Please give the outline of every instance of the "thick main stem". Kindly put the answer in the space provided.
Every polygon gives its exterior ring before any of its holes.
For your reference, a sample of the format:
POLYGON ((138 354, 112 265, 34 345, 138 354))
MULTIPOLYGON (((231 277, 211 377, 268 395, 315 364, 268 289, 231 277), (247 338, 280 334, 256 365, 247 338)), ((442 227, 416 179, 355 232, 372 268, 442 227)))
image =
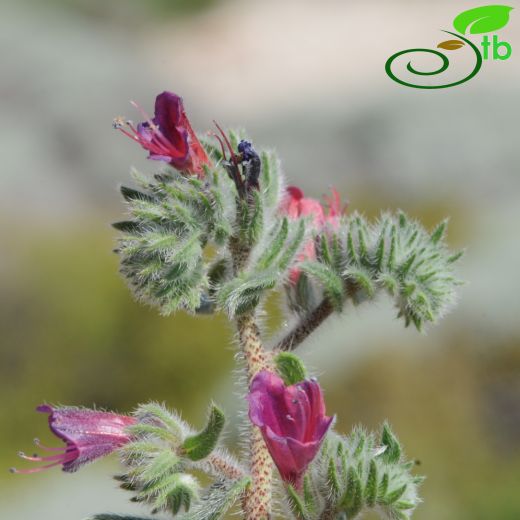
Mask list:
MULTIPOLYGON (((250 448, 250 468, 252 482, 243 499, 243 507, 246 520, 267 520, 271 519, 272 483, 272 460, 267 449, 260 430, 257 426, 251 425, 250 448)), ((246 366, 248 386, 256 374, 262 370, 274 370, 271 355, 263 348, 254 310, 236 317, 239 342, 246 366)), ((232 254, 233 268, 235 275, 243 269, 249 256, 250 250, 248 246, 241 242, 240 237, 236 236, 230 239, 230 249, 232 254)))
MULTIPOLYGON (((271 518, 272 461, 263 439, 260 429, 252 425, 250 444, 250 464, 252 484, 244 499, 244 509, 247 520, 267 520, 271 518)), ((247 369, 248 383, 260 370, 273 370, 272 358, 262 346, 259 329, 256 323, 255 316, 253 312, 237 317, 237 324, 239 339, 247 369)))

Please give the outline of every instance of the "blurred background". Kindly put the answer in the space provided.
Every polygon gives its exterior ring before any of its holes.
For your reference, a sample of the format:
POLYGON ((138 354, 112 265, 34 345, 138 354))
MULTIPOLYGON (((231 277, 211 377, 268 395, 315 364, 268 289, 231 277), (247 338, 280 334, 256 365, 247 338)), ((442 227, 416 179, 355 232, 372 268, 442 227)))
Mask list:
MULTIPOLYGON (((53 443, 44 418, 33 411, 40 402, 95 405, 124 412, 146 399, 165 401, 198 427, 203 422, 207 405, 212 397, 233 417, 238 405, 230 375, 233 364, 232 330, 222 317, 193 318, 181 315, 166 319, 133 302, 120 276, 113 249, 115 234, 108 223, 121 219, 124 209, 116 186, 128 182, 130 164, 150 173, 154 168, 140 148, 111 129, 112 117, 120 114, 139 119, 128 101, 134 99, 151 112, 155 95, 166 88, 182 95, 195 128, 206 132, 214 118, 227 127, 244 126, 257 146, 276 146, 291 183, 300 185, 309 196, 320 197, 334 184, 349 202, 349 207, 375 216, 380 210, 401 208, 430 226, 450 215, 449 244, 454 248, 468 248, 458 273, 468 283, 461 289, 459 306, 439 325, 423 335, 402 326, 388 300, 346 311, 342 317, 334 317, 300 349, 325 388, 328 411, 339 415, 339 429, 346 431, 359 422, 373 429, 388 417, 410 456, 422 462, 417 471, 428 476, 422 490, 424 502, 413 517, 419 520, 511 520, 520 518, 520 392, 519 205, 520 20, 514 10, 509 25, 498 33, 513 46, 509 61, 487 61, 476 78, 460 87, 431 91, 406 88, 391 81, 383 71, 386 58, 401 49, 436 46, 457 13, 479 5, 471 2, 257 0, 245 2, 234 0, 3 0, 0 19, 1 66, 0 187, 0 447, 0 518, 15 520, 79 520, 94 512, 141 512, 108 476, 116 470, 116 461, 102 461, 70 476, 55 470, 30 476, 9 475, 6 468, 20 464, 15 452, 29 450, 34 436, 53 443)), ((469 54, 449 55, 464 68, 469 54)), ((273 305, 270 331, 281 321, 273 305)), ((230 425, 229 442, 233 444, 235 425, 230 425)))

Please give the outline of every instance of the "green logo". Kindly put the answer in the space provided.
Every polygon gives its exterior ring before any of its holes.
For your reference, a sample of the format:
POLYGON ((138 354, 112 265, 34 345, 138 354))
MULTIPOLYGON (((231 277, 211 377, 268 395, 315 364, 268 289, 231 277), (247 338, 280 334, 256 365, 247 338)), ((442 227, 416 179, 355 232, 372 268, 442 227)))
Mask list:
POLYGON ((385 70, 388 76, 397 83, 409 87, 423 89, 437 89, 457 86, 470 80, 480 71, 483 61, 489 59, 491 55, 493 60, 506 60, 512 55, 512 48, 509 42, 499 40, 495 33, 490 41, 488 34, 484 35, 480 44, 482 52, 476 44, 463 35, 471 35, 488 33, 496 31, 504 27, 509 22, 509 13, 514 8, 504 5, 491 5, 479 7, 462 12, 453 20, 453 25, 457 33, 449 31, 442 31, 456 38, 444 41, 438 44, 436 48, 446 51, 452 51, 463 48, 470 48, 475 57, 475 65, 469 74, 462 79, 445 84, 433 85, 418 85, 402 79, 396 76, 392 69, 393 62, 402 55, 417 53, 426 53, 441 58, 441 65, 435 70, 426 72, 418 70, 413 66, 411 61, 405 66, 409 73, 424 77, 438 75, 447 70, 450 64, 448 56, 439 50, 424 48, 416 48, 400 51, 389 57, 385 65, 385 70))

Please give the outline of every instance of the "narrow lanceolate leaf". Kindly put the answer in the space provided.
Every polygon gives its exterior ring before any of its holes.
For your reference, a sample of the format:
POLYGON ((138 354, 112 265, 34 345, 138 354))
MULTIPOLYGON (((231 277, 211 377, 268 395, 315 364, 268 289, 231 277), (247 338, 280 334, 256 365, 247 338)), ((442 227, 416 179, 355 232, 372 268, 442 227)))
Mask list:
POLYGON ((130 221, 126 220, 128 221, 123 221, 112 223, 112 227, 117 230, 125 233, 132 234, 138 233, 140 229, 140 224, 136 221, 130 221))
POLYGON ((258 305, 261 297, 265 290, 275 287, 279 280, 279 273, 275 270, 268 270, 258 273, 245 273, 231 280, 218 289, 216 293, 216 300, 220 308, 226 311, 230 318, 248 311, 258 305))
POLYGON ((352 267, 345 270, 343 274, 349 280, 355 283, 359 289, 365 292, 368 297, 373 297, 376 290, 376 286, 370 273, 365 270, 360 268, 352 267))
POLYGON ((182 446, 183 450, 183 454, 187 456, 190 460, 197 461, 206 458, 215 448, 225 423, 225 417, 223 412, 213 404, 209 414, 208 422, 205 428, 200 432, 186 438, 182 446))
POLYGON ((385 472, 381 480, 378 491, 378 501, 380 501, 384 499, 388 490, 389 484, 389 474, 385 472))
POLYGON ((383 231, 380 236, 378 240, 376 251, 375 260, 375 266, 378 271, 382 270, 384 260, 385 258, 385 239, 386 239, 384 231, 383 231))
POLYGON ((324 233, 319 239, 319 252, 320 260, 332 267, 334 267, 334 263, 331 249, 329 245, 329 239, 324 233))
POLYGON ((342 278, 329 266, 313 261, 305 261, 299 266, 303 272, 315 279, 323 286, 325 293, 335 307, 339 309, 342 307, 344 298, 344 287, 342 278))
POLYGON ((125 200, 129 201, 140 200, 151 202, 155 202, 156 199, 152 196, 146 193, 124 186, 121 186, 120 189, 121 193, 125 199, 125 200))
MULTIPOLYGON (((283 252, 278 263, 278 269, 283 273, 289 266, 293 261, 295 256, 300 249, 303 243, 305 236, 305 224, 303 219, 296 223, 296 228, 286 244, 283 252)), ((295 225, 293 222, 293 229, 295 225)))
POLYGON ((447 262, 451 264, 451 263, 455 263, 458 260, 464 255, 465 251, 464 250, 454 254, 449 257, 448 256, 447 262))
POLYGON ((178 476, 178 481, 169 488, 165 488, 155 500, 157 510, 168 509, 175 515, 183 509, 187 512, 190 508, 193 500, 197 498, 196 491, 192 482, 195 480, 191 475, 183 474, 173 476, 178 476))
POLYGON ((198 503, 194 505, 190 512, 179 517, 182 520, 217 520, 222 518, 240 497, 250 484, 251 480, 248 476, 242 479, 235 481, 222 480, 218 481, 208 488, 198 503))
POLYGON ((367 505, 371 507, 375 504, 377 496, 378 486, 378 473, 377 466, 375 460, 371 460, 369 466, 369 471, 365 488, 365 498, 367 505))
POLYGON ((354 518, 360 511, 363 505, 363 494, 361 481, 357 470, 350 466, 347 473, 347 487, 343 498, 341 504, 347 514, 347 518, 354 518))
POLYGON ((447 226, 447 222, 446 220, 442 222, 441 222, 434 230, 431 235, 431 240, 433 244, 437 244, 443 237, 445 233, 447 226))
POLYGON ((289 229, 289 222, 288 218, 283 218, 277 231, 267 247, 264 253, 259 259, 257 263, 258 268, 263 269, 268 268, 278 256, 282 250, 288 235, 289 229))
POLYGON ((249 245, 252 246, 256 244, 262 235, 264 230, 264 218, 263 201, 258 191, 253 191, 252 198, 252 206, 253 206, 251 214, 247 232, 249 245))
POLYGON ((289 352, 280 352, 275 358, 276 369, 284 381, 284 383, 288 386, 301 382, 308 376, 304 365, 301 359, 295 355, 289 352))
POLYGON ((387 268, 391 273, 395 269, 396 261, 397 234, 397 228, 395 224, 391 227, 390 238, 390 251, 389 251, 387 268))
POLYGON ((306 520, 309 518, 307 509, 303 499, 294 488, 292 485, 287 485, 287 495, 291 509, 297 519, 298 520, 306 520))
POLYGON ((189 510, 192 501, 197 495, 198 484, 195 479, 190 475, 182 473, 171 473, 163 477, 150 481, 143 486, 142 491, 136 496, 137 502, 143 502, 148 501, 152 506, 154 511, 170 510, 173 514, 177 514, 182 508, 189 510))
MULTIPOLYGON (((147 462, 139 469, 139 478, 148 483, 161 483, 171 475, 178 468, 179 458, 173 450, 169 449, 164 449, 151 456, 147 457, 147 462)), ((145 495, 149 492, 147 486, 145 495)))
POLYGON ((398 500, 402 497, 406 490, 407 486, 406 484, 405 484, 400 487, 386 494, 380 501, 382 503, 386 505, 388 505, 392 504, 398 500))
POLYGON ((328 484, 329 490, 333 497, 338 497, 340 493, 341 489, 335 458, 331 457, 329 460, 328 469, 327 468, 328 484))
POLYGON ((139 405, 134 414, 137 419, 144 425, 151 426, 156 428, 158 427, 167 431, 169 435, 174 439, 175 444, 179 443, 183 435, 183 432, 187 427, 186 423, 175 413, 170 411, 163 405, 152 401, 152 402, 139 405))
POLYGON ((305 475, 304 479, 303 488, 303 495, 306 509, 312 514, 315 513, 317 505, 312 487, 312 483, 310 475, 305 475))
POLYGON ((381 444, 386 447, 386 451, 382 454, 382 458, 390 463, 396 463, 400 460, 401 454, 401 449, 400 444, 387 423, 383 424, 383 428, 381 440, 381 444))
POLYGON ((263 152, 260 154, 261 158, 262 170, 260 178, 260 184, 262 196, 266 207, 276 210, 279 206, 281 194, 281 187, 282 177, 279 171, 280 168, 278 159, 274 153, 267 152, 263 152))

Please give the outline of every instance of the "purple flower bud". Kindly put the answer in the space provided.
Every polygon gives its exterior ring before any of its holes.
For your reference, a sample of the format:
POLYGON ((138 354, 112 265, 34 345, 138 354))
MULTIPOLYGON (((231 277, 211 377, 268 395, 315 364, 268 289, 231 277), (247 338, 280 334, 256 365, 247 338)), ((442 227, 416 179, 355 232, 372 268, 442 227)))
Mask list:
POLYGON ((294 485, 297 489, 301 487, 302 477, 308 466, 316 455, 333 419, 325 415, 325 406, 321 389, 315 380, 306 380, 291 386, 286 386, 280 376, 268 371, 261 371, 253 379, 248 397, 249 403, 249 416, 252 423, 259 427, 271 456, 277 467, 283 480, 294 485))
POLYGON ((52 432, 66 443, 63 448, 52 448, 42 445, 37 438, 34 442, 39 448, 50 453, 45 456, 27 456, 22 452, 18 454, 25 460, 47 463, 42 466, 20 470, 12 468, 11 472, 28 474, 38 472, 61 464, 63 471, 74 472, 81 466, 98 458, 109 454, 130 441, 129 435, 125 432, 126 428, 136 423, 136 419, 132 417, 113 413, 73 407, 62 407, 56 408, 46 405, 39 405, 37 411, 49 414, 49 425, 52 432))

